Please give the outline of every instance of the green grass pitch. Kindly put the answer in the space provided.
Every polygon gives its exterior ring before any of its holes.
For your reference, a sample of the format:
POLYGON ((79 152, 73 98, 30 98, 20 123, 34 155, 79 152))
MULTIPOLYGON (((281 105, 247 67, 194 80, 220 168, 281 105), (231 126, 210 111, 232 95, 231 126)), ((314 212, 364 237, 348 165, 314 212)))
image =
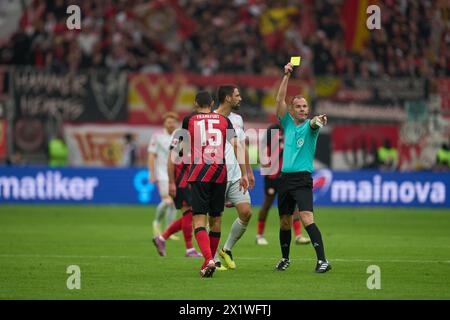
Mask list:
MULTIPOLYGON (((271 209, 266 228, 268 246, 256 246, 255 241, 257 208, 247 231, 233 251, 238 268, 234 271, 216 272, 212 279, 201 279, 197 273, 202 260, 184 257, 184 245, 182 241, 167 241, 167 257, 159 257, 151 241, 152 232, 151 223, 155 211, 154 207, 75 206, 4 206, 0 207, 0 299, 284 299, 450 299, 450 210, 382 208, 316 208, 316 221, 322 232, 328 258, 334 269, 325 275, 312 273, 315 262, 315 254, 311 245, 291 245, 291 266, 286 272, 274 272, 274 267, 279 258, 277 210, 271 209), (65 284, 69 275, 65 272, 69 265, 78 265, 81 270, 81 290, 68 290, 65 284), (381 290, 368 290, 366 283, 369 276, 366 269, 371 265, 378 265, 381 271, 381 290)), ((222 245, 236 215, 234 209, 226 209, 222 231, 222 245)))

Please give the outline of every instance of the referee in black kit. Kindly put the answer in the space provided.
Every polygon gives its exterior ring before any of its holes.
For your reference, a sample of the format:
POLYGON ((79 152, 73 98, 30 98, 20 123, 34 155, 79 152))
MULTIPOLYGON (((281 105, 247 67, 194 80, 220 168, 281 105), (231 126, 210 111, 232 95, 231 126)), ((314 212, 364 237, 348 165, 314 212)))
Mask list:
POLYGON ((285 101, 289 78, 294 66, 289 62, 284 68, 284 75, 277 96, 277 116, 284 129, 285 140, 283 154, 283 163, 281 171, 280 186, 278 197, 278 207, 280 218, 280 245, 282 253, 282 258, 276 266, 276 270, 283 271, 287 269, 290 263, 289 256, 291 237, 291 231, 292 215, 297 204, 301 219, 309 235, 317 256, 316 273, 324 273, 332 269, 325 256, 324 248, 320 231, 314 222, 313 209, 313 193, 312 189, 313 183, 311 175, 313 171, 313 162, 316 144, 320 128, 327 123, 326 115, 316 116, 309 121, 309 107, 306 99, 300 96, 295 96, 288 107, 285 101))

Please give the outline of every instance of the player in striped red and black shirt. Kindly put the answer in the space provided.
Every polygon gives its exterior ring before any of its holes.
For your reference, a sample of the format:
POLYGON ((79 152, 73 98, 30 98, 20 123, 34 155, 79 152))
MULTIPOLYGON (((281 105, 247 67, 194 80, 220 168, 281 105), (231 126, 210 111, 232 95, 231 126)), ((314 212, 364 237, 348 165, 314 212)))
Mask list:
POLYGON ((162 256, 166 256, 165 247, 165 241, 172 235, 181 230, 183 231, 183 235, 186 246, 186 257, 202 257, 202 255, 196 251, 192 244, 192 218, 191 195, 190 187, 187 182, 187 176, 189 168, 189 161, 184 161, 189 157, 183 157, 183 150, 180 146, 180 142, 183 138, 182 129, 177 129, 172 136, 171 143, 169 149, 168 166, 167 166, 169 182, 169 195, 173 198, 176 209, 182 211, 182 217, 172 222, 162 234, 153 238, 153 242, 157 249, 158 253, 162 256))
POLYGON ((201 268, 200 275, 204 277, 211 277, 215 270, 214 256, 220 240, 220 232, 221 214, 224 210, 227 178, 227 171, 225 161, 225 146, 227 140, 232 144, 241 169, 242 175, 239 186, 246 191, 248 187, 248 181, 245 163, 245 153, 237 138, 233 126, 228 118, 216 113, 211 112, 214 102, 209 92, 202 91, 197 94, 195 100, 197 111, 184 118, 182 126, 189 138, 189 143, 183 142, 183 151, 186 147, 190 149, 190 167, 187 180, 191 187, 193 217, 195 232, 195 237, 205 260, 201 268), (209 225, 210 229, 209 236, 206 230, 206 217, 209 213, 209 225))

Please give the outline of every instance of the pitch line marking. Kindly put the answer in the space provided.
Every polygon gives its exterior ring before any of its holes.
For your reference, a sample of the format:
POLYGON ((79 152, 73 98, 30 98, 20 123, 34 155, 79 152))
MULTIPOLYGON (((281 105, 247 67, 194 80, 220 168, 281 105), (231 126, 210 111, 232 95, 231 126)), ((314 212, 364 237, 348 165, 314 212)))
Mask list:
MULTIPOLYGON (((145 256, 108 256, 102 255, 98 256, 88 255, 62 255, 40 254, 0 254, 0 258, 47 258, 70 259, 116 259, 162 259, 161 257, 145 256)), ((450 263, 450 260, 413 260, 391 259, 393 260, 385 259, 356 259, 334 258, 330 258, 329 261, 340 262, 352 262, 383 263, 383 262, 390 263, 450 263)), ((276 260, 277 257, 272 258, 262 257, 240 257, 236 260, 265 260, 269 261, 276 260)), ((303 258, 295 258, 291 261, 315 261, 315 259, 303 258)), ((186 257, 168 257, 171 259, 186 259, 186 257)))

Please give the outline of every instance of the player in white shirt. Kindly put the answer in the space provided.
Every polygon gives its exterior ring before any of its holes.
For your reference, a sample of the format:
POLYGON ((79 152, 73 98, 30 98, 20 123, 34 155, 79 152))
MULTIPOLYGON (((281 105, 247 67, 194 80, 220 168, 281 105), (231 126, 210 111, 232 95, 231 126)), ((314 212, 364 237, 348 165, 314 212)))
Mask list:
MULTIPOLYGON (((152 135, 148 149, 148 158, 149 180, 152 183, 157 183, 158 190, 161 198, 161 201, 157 207, 155 218, 153 222, 153 230, 154 236, 161 235, 161 221, 165 215, 167 227, 176 218, 176 209, 173 200, 169 194, 169 182, 167 170, 167 165, 169 153, 169 147, 171 143, 174 130, 179 126, 179 118, 177 113, 173 112, 168 112, 163 117, 163 124, 164 128, 162 132, 157 132, 152 135)), ((179 238, 172 235, 171 239, 175 240, 179 238)))
MULTIPOLYGON (((225 148, 225 158, 227 170, 227 176, 226 203, 233 205, 236 209, 239 217, 234 221, 227 239, 219 254, 224 261, 223 267, 218 259, 216 259, 216 266, 218 270, 235 269, 236 265, 233 259, 231 251, 235 244, 242 236, 245 232, 251 217, 251 201, 249 193, 239 189, 239 183, 241 176, 241 171, 231 145, 228 141, 225 148)), ((244 131, 244 126, 242 117, 231 110, 238 110, 242 99, 237 87, 232 85, 219 86, 218 92, 219 106, 215 112, 220 114, 229 118, 234 128, 239 141, 244 145, 246 144, 246 137, 244 131)), ((245 152, 246 166, 249 183, 249 190, 254 187, 255 181, 252 168, 250 167, 248 159, 248 148, 245 146, 245 152)))

